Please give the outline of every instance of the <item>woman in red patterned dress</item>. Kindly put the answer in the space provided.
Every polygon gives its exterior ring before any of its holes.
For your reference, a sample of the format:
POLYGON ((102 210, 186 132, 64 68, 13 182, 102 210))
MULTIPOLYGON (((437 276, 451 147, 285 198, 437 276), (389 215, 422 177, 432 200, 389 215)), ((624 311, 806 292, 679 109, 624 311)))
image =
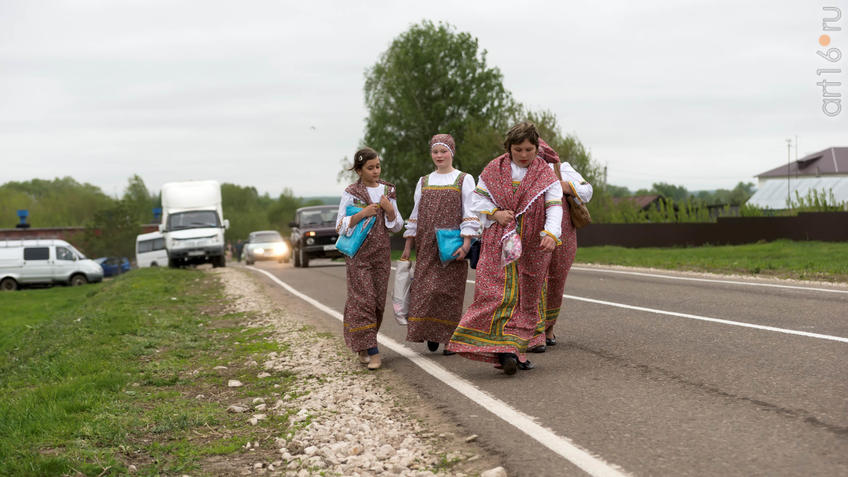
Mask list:
POLYGON ((570 195, 577 201, 588 203, 593 195, 593 187, 567 162, 561 162, 558 154, 544 142, 540 140, 540 156, 558 170, 558 175, 563 191, 563 207, 562 228, 563 244, 554 251, 549 267, 546 284, 545 303, 545 343, 534 346, 529 351, 538 353, 545 352, 548 346, 553 346, 557 344, 554 328, 560 313, 566 279, 575 258, 577 249, 577 232, 571 220, 571 209, 565 197, 570 195))
POLYGON ((446 349, 468 358, 494 363, 510 376, 518 369, 532 369, 525 355, 528 348, 544 342, 544 310, 541 305, 545 275, 554 249, 559 243, 562 208, 562 188, 552 169, 537 155, 539 136, 534 124, 523 122, 508 131, 504 146, 507 153, 492 160, 482 171, 473 199, 472 210, 482 214, 483 231, 480 257, 477 267, 474 301, 464 314, 446 349), (519 259, 503 265, 504 244, 514 243, 520 237, 521 253, 519 259))
POLYGON ((377 369, 382 365, 377 344, 377 334, 381 324, 386 298, 391 263, 389 233, 399 231, 404 223, 396 204, 396 192, 393 185, 379 179, 381 169, 378 154, 372 148, 363 148, 355 153, 353 169, 358 175, 360 180, 345 189, 341 199, 337 221, 337 233, 350 235, 357 224, 368 217, 376 216, 376 222, 354 257, 346 257, 347 297, 344 312, 344 336, 346 344, 357 354, 360 362, 372 370, 377 369), (360 211, 350 217, 345 214, 348 204, 360 207, 360 211))
MULTIPOLYGON (((406 241, 401 260, 408 260, 414 243, 417 252, 415 270, 410 292, 410 302, 407 332, 407 342, 427 342, 429 350, 435 352, 440 344, 448 344, 461 316, 469 265, 464 259, 470 248, 472 238, 478 234, 479 218, 470 208, 470 202, 475 186, 473 177, 452 167, 456 144, 449 134, 437 134, 430 139, 430 153, 436 170, 419 179, 414 196, 415 204, 407 223, 404 235, 406 241), (436 228, 459 229, 463 240, 462 246, 453 252, 454 260, 442 265, 436 239, 436 228)), ((454 354, 445 349, 444 354, 454 354)))

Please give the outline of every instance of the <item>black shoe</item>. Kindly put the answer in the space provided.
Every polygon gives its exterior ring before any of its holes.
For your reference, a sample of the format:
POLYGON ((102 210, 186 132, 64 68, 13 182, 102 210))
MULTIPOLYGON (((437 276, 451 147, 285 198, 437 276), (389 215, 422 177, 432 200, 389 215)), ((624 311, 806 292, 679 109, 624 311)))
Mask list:
POLYGON ((554 346, 557 344, 557 340, 555 336, 551 338, 546 338, 546 345, 549 346, 554 346))
POLYGON ((519 369, 524 370, 530 370, 535 368, 535 365, 529 360, 524 361, 526 362, 518 362, 517 366, 518 366, 519 369))
POLYGON ((448 349, 444 349, 443 351, 443 355, 448 356, 457 354, 455 353, 457 352, 446 350, 448 349))
POLYGON ((518 366, 518 362, 517 358, 514 354, 502 353, 499 358, 504 374, 509 375, 513 375, 516 373, 518 366))
POLYGON ((528 349, 529 352, 536 353, 542 353, 546 352, 546 345, 538 345, 528 349))
POLYGON ((427 342, 427 346, 429 350, 429 351, 434 352, 438 350, 439 344, 438 342, 428 341, 427 342))

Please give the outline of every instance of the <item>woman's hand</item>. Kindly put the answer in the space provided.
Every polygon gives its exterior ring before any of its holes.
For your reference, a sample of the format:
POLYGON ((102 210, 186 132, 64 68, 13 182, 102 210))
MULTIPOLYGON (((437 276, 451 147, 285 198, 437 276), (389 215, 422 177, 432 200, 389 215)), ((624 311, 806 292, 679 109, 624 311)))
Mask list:
POLYGON ((368 217, 375 216, 378 212, 380 208, 380 204, 370 204, 365 207, 358 213, 363 214, 362 217, 368 217))
POLYGON ((549 235, 545 235, 541 240, 540 244, 540 248, 546 251, 551 252, 555 249, 556 245, 556 241, 551 237, 549 235))
POLYGON ((514 218, 514 212, 510 210, 498 210, 491 215, 501 226, 505 226, 509 224, 514 218))
POLYGON ((395 221, 395 211, 393 206, 390 200, 387 196, 383 195, 380 200, 379 206, 384 210, 389 221, 395 221))
POLYGON ((463 237, 463 245, 458 248, 452 255, 456 261, 463 260, 468 253, 470 249, 471 243, 471 237, 463 237))
POLYGON ((404 248, 400 260, 408 261, 411 255, 412 244, 414 240, 414 237, 406 237, 404 248))
POLYGON ((387 212, 393 212, 393 207, 390 200, 386 195, 382 195, 379 204, 382 209, 387 212))
POLYGON ((571 187, 568 182, 569 181, 561 181, 561 186, 563 191, 563 195, 565 196, 569 196, 573 195, 571 187))

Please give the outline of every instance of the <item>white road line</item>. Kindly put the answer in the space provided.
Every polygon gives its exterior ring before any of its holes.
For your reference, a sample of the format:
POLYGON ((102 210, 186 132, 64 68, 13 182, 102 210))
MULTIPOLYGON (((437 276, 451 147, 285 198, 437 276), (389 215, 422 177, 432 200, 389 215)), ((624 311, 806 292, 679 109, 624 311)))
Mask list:
MULTIPOLYGON (((470 382, 449 371, 427 358, 386 336, 379 333, 378 338, 379 343, 406 358, 426 372, 476 403, 546 447, 569 461, 590 475, 617 477, 627 475, 623 470, 612 464, 608 463, 575 445, 570 439, 559 435, 537 423, 534 418, 521 412, 478 388, 470 382)), ((273 281, 291 293, 338 320, 343 321, 343 314, 296 290, 267 271, 250 266, 246 268, 263 273, 273 281)))
MULTIPOLYGON (((780 328, 743 322, 739 322, 685 313, 674 312, 631 305, 564 294, 564 298, 609 306, 651 313, 723 324, 757 329, 781 333, 808 337, 834 341, 848 343, 848 338, 780 328)), ((476 283, 472 280, 467 280, 467 283, 476 283)))
POLYGON ((848 338, 822 334, 780 328, 743 322, 739 322, 703 316, 691 314, 667 311, 618 303, 601 300, 580 297, 564 294, 564 298, 598 304, 633 310, 697 320, 729 325, 756 329, 781 333, 834 341, 848 343, 848 338))
POLYGON ((630 275, 639 276, 660 278, 674 280, 693 281, 717 283, 738 285, 768 287, 809 291, 848 294, 848 290, 809 287, 766 283, 750 282, 734 280, 727 280, 687 277, 682 277, 650 273, 608 269, 573 266, 572 270, 630 275))

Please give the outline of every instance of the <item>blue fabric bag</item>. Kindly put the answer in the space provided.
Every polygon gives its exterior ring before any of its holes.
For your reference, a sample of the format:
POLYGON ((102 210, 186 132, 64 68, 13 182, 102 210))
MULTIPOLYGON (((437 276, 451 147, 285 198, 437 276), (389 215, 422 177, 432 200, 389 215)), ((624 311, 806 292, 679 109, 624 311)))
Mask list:
POLYGON ((459 229, 442 229, 436 228, 436 236, 440 261, 444 265, 451 261, 455 260, 454 254, 463 244, 463 238, 461 237, 459 229))
MULTIPOLYGON (((336 247, 340 252, 349 257, 353 258, 356 254, 376 221, 376 216, 368 217, 356 224, 351 235, 341 234, 337 240, 336 247)), ((348 205, 346 209, 346 216, 353 216, 363 208, 352 205, 348 205)))

